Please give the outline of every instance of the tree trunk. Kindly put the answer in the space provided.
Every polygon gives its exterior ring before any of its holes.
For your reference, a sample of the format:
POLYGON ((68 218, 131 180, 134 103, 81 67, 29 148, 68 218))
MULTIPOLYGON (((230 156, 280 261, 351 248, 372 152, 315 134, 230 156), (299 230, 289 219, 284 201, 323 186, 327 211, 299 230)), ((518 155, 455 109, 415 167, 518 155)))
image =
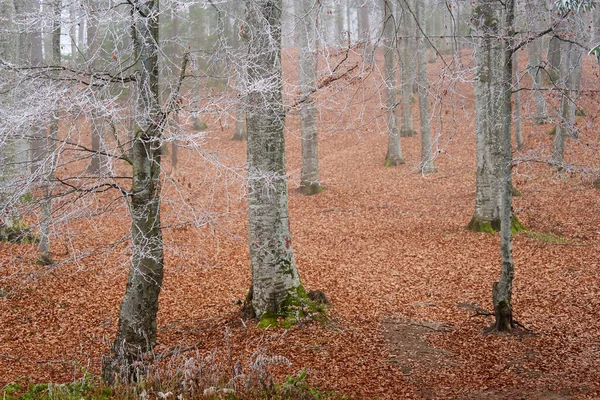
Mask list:
MULTIPOLYGON (((561 100, 559 114, 557 118, 558 122, 555 129, 555 137, 552 156, 552 162, 559 166, 564 162, 564 154, 566 137, 576 137, 575 126, 575 116, 576 106, 575 102, 581 75, 581 51, 577 44, 569 42, 563 42, 561 49, 562 56, 561 61, 560 78, 561 100)), ((570 22, 572 27, 575 25, 572 17, 565 22, 570 22)))
POLYGON ((299 4, 301 18, 297 26, 297 32, 299 52, 299 88, 301 100, 300 109, 300 114, 302 145, 302 162, 300 190, 306 195, 318 194, 323 190, 320 183, 320 175, 318 155, 318 136, 317 109, 314 98, 317 82, 317 57, 318 51, 317 28, 320 6, 316 0, 302 0, 299 4))
POLYGON ((401 137, 411 137, 417 135, 414 126, 412 105, 415 70, 415 62, 414 55, 415 47, 413 44, 414 40, 412 38, 416 29, 413 16, 408 8, 414 9, 411 1, 407 0, 402 6, 398 8, 398 12, 402 14, 402 18, 400 24, 402 37, 399 43, 399 53, 401 80, 400 93, 401 91, 401 126, 400 133, 401 137))
POLYGON ((384 66, 386 93, 387 122, 388 140, 388 144, 385 163, 386 166, 396 166, 404 164, 400 140, 400 134, 396 111, 397 103, 397 48, 396 21, 394 12, 393 3, 389 0, 382 0, 382 6, 384 11, 383 28, 384 66))
MULTIPOLYGON (((92 137, 91 145, 92 155, 87 170, 90 175, 99 175, 106 161, 105 157, 100 154, 102 147, 104 128, 105 123, 104 118, 98 116, 99 112, 93 110, 90 122, 91 137, 92 137)), ((96 61, 99 56, 100 41, 98 35, 97 5, 95 0, 89 0, 88 6, 88 11, 86 39, 86 53, 89 67, 92 71, 98 63, 96 61)), ((78 28, 82 30, 83 25, 78 28)))
MULTIPOLYGON (((548 113, 546 100, 542 91, 545 73, 542 61, 542 39, 538 38, 528 44, 528 66, 532 80, 532 86, 535 105, 535 122, 538 124, 544 124, 548 122, 548 113)), ((533 27, 536 31, 540 29, 540 24, 536 19, 532 19, 533 27)), ((536 3, 534 6, 534 11, 543 12, 541 7, 536 3)))
POLYGON ((282 99, 281 30, 281 0, 247 0, 245 36, 248 44, 248 84, 247 124, 248 136, 247 152, 248 168, 248 234, 250 258, 252 270, 252 285, 250 296, 255 315, 266 320, 275 316, 287 317, 294 312, 289 306, 294 305, 306 298, 296 267, 289 224, 287 178, 286 173, 284 132, 285 116, 282 99))
MULTIPOLYGON (((425 38, 417 27, 416 31, 417 37, 417 80, 419 99, 420 129, 421 129, 421 158, 420 169, 422 174, 428 174, 436 172, 434 164, 434 156, 432 147, 432 143, 430 123, 430 105, 428 96, 429 84, 428 82, 425 38)), ((424 0, 416 0, 416 12, 418 24, 422 27, 425 21, 424 16, 424 0)))
POLYGON ((117 335, 111 349, 111 354, 104 362, 103 377, 109 384, 119 380, 126 382, 131 381, 143 373, 143 364, 152 358, 152 350, 156 343, 156 317, 158 309, 158 300, 163 278, 163 249, 160 216, 160 163, 161 127, 157 122, 162 120, 162 112, 159 107, 158 62, 159 5, 157 0, 134 0, 133 21, 137 33, 135 45, 140 58, 138 110, 132 154, 133 172, 133 181, 130 198, 131 227, 133 255, 126 290, 121 304, 117 335))
POLYGON ((371 5, 370 1, 365 1, 358 5, 358 22, 359 40, 363 43, 364 47, 364 60, 369 64, 373 64, 374 60, 374 50, 373 46, 371 42, 371 38, 370 15, 371 5))
POLYGON ((557 37, 553 36, 550 40, 547 55, 547 62, 548 64, 547 71, 551 86, 552 85, 556 85, 560 77, 561 63, 561 41, 557 37))
MULTIPOLYGON (((24 243, 31 243, 34 238, 19 213, 18 207, 19 199, 23 194, 23 180, 30 169, 30 144, 27 139, 28 134, 25 129, 16 129, 15 131, 0 140, 0 241, 6 241, 24 243)), ((31 2, 22 2, 6 1, 0 3, 0 28, 6 34, 0 35, 0 59, 18 65, 26 65, 35 61, 32 52, 32 38, 37 35, 26 32, 23 32, 18 23, 26 18, 25 14, 31 11, 31 2)), ((0 95, 0 103, 13 103, 11 97, 24 95, 17 91, 6 92, 2 91, 0 95)), ((39 134, 39 129, 35 126, 33 135, 39 134)))
POLYGON ((512 285, 514 273, 514 268, 512 256, 512 162, 511 135, 511 81, 513 73, 512 56, 516 57, 512 49, 514 33, 514 0, 504 1, 505 13, 504 29, 509 31, 500 42, 503 46, 504 54, 503 77, 502 84, 501 101, 502 101, 500 113, 502 126, 501 155, 501 230, 500 234, 501 272, 499 281, 493 285, 493 301, 495 317, 495 330, 500 331, 510 331, 514 326, 512 312, 512 285))
POLYGON ((504 42, 501 38, 501 28, 496 21, 503 21, 504 17, 502 7, 499 2, 488 3, 481 0, 478 6, 473 9, 473 17, 476 38, 474 50, 476 62, 475 97, 477 158, 476 193, 475 211, 468 228, 475 231, 490 232, 495 232, 500 230, 502 184, 503 180, 503 156, 502 137, 507 110, 504 98, 507 84, 510 92, 510 84, 512 77, 512 64, 509 79, 505 81, 506 57, 506 51, 504 42))
MULTIPOLYGON (((177 171, 178 161, 178 148, 179 148, 177 136, 172 140, 171 159, 171 175, 177 171)), ((178 10, 174 7, 171 14, 173 26, 173 37, 175 41, 179 40, 180 30, 180 24, 178 14, 178 10)), ((178 130, 180 126, 179 121, 179 115, 177 110, 173 116, 173 124, 178 130)), ((233 36, 237 37, 237 33, 233 36)), ((173 55, 175 52, 173 50, 173 55)))
MULTIPOLYGON (((46 167, 48 171, 43 183, 44 193, 44 197, 41 202, 42 214, 42 218, 40 226, 40 231, 38 248, 39 254, 38 263, 45 265, 49 265, 53 263, 50 252, 50 229, 52 217, 52 181, 54 180, 55 166, 53 154, 55 152, 59 129, 59 120, 56 116, 59 110, 53 110, 54 116, 52 117, 49 129, 49 136, 46 145, 47 152, 46 156, 50 165, 46 167)), ((53 20, 52 43, 52 61, 54 65, 61 65, 61 49, 60 42, 62 21, 61 23, 62 0, 55 0, 53 4, 53 20)))
POLYGON ((522 124, 521 101, 521 94, 519 90, 520 84, 520 79, 518 63, 518 57, 516 53, 512 56, 512 74, 514 85, 514 101, 515 105, 514 126, 514 132, 517 144, 517 147, 520 151, 524 146, 522 131, 522 124))

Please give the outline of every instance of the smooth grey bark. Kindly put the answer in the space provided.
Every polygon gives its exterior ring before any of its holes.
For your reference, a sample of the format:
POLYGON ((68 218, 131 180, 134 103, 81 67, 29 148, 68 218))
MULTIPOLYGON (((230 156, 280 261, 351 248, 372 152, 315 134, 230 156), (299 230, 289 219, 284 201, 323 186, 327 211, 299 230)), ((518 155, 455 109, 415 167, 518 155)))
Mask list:
POLYGON ((247 0, 246 5, 246 21, 244 33, 248 48, 247 117, 248 140, 247 147, 248 177, 248 235, 250 259, 252 274, 252 287, 249 295, 254 313, 258 318, 276 315, 288 316, 291 311, 287 307, 305 295, 296 266, 289 225, 287 177, 286 173, 284 132, 285 116, 282 99, 281 28, 281 0, 247 0))
POLYGON ((237 89, 237 99, 235 111, 235 130, 232 140, 239 141, 247 141, 246 112, 246 108, 245 104, 247 100, 244 88, 246 86, 247 76, 247 63, 246 59, 247 55, 247 50, 244 42, 239 42, 237 47, 236 68, 237 81, 236 85, 237 89))
POLYGON ((400 32, 402 37, 398 44, 399 52, 400 75, 401 81, 400 91, 401 101, 401 124, 400 133, 401 137, 411 137, 417 135, 414 128, 413 111, 412 106, 416 67, 414 53, 416 49, 414 41, 414 36, 416 29, 413 16, 410 10, 414 10, 414 4, 412 0, 406 0, 402 2, 402 6, 398 8, 398 12, 402 14, 402 19, 399 19, 401 28, 400 32))
MULTIPOLYGON (((47 151, 46 158, 49 165, 45 167, 45 175, 43 178, 43 183, 44 197, 41 202, 42 216, 40 227, 38 250, 39 254, 38 259, 38 263, 45 265, 49 265, 53 263, 50 251, 50 234, 52 218, 52 186, 55 174, 54 154, 58 137, 59 127, 58 110, 53 110, 54 115, 51 119, 48 136, 45 147, 47 151)), ((53 4, 52 39, 52 63, 55 65, 61 65, 61 49, 60 42, 62 21, 61 16, 63 6, 61 0, 54 0, 53 4)))
MULTIPOLYGON (((40 126, 33 124, 30 132, 25 128, 20 128, 0 139, 0 241, 7 241, 25 243, 30 243, 34 241, 34 237, 20 215, 18 208, 19 198, 24 194, 22 190, 24 180, 30 171, 30 150, 31 138, 40 132, 40 126)), ((23 27, 35 7, 35 1, 30 0, 17 2, 11 1, 0 2, 0 59, 13 65, 20 66, 26 66, 39 63, 41 55, 36 54, 34 43, 36 38, 41 41, 39 34, 23 27)), ((0 95, 0 102, 9 104, 13 102, 15 96, 23 96, 20 92, 12 90, 1 90, 0 95)))
POLYGON ((513 67, 512 62, 512 39, 514 35, 514 0, 501 1, 497 0, 478 0, 477 6, 473 11, 473 18, 477 36, 475 44, 477 76, 475 84, 476 92, 476 111, 478 140, 480 133, 486 140, 485 146, 488 153, 481 158, 478 153, 478 186, 480 185, 481 161, 489 163, 489 173, 487 184, 496 192, 487 192, 492 201, 494 217, 500 220, 500 241, 501 271, 499 281, 494 283, 492 292, 495 320, 494 328, 498 331, 509 331, 514 327, 512 313, 512 286, 514 271, 512 256, 512 201, 511 108, 513 67))
POLYGON ((364 57, 365 61, 369 64, 373 64, 374 60, 374 48, 371 42, 371 30, 370 21, 371 1, 365 1, 358 5, 357 15, 358 21, 359 41, 363 42, 364 48, 364 57))
POLYGON ((548 76, 551 85, 556 85, 560 77, 561 61, 561 42, 559 38, 555 36, 550 38, 547 54, 547 67, 546 69, 548 76))
MULTIPOLYGON (((533 96, 535 104, 535 120, 536 124, 544 124, 548 122, 548 113, 546 100, 542 90, 544 85, 544 77, 546 73, 544 69, 545 64, 543 63, 542 56, 542 39, 538 38, 528 44, 528 68, 532 81, 533 96)), ((536 17, 530 22, 533 26, 531 27, 536 31, 543 28, 536 17)), ((543 7, 537 2, 533 2, 533 13, 543 13, 543 7)), ((532 7, 531 3, 528 7, 532 7)))
MULTIPOLYGON (((431 118, 430 111, 430 104, 428 94, 429 86, 426 53, 425 38, 419 29, 416 29, 417 41, 417 80, 419 100, 420 127, 421 133, 421 156, 420 169, 422 174, 428 174, 436 172, 434 162, 430 122, 431 118)), ((417 22, 421 27, 424 23, 424 0, 416 0, 416 10, 417 22)))
POLYGON ((397 27, 393 4, 390 0, 382 0, 382 7, 384 11, 383 24, 383 30, 384 68, 386 92, 387 125, 388 137, 388 144, 385 162, 385 166, 395 166, 404 164, 400 139, 400 133, 396 111, 398 103, 397 94, 397 42, 396 27, 397 27))
POLYGON ((431 40, 428 63, 435 63, 437 59, 438 54, 441 50, 441 41, 439 37, 441 33, 441 15, 438 9, 439 5, 436 4, 436 0, 430 0, 430 9, 428 21, 429 23, 429 36, 431 40))
POLYGON ((336 40, 336 44, 340 46, 340 47, 344 47, 345 35, 343 34, 344 30, 344 17, 343 6, 341 3, 335 5, 335 33, 334 33, 336 40))
POLYGON ((301 100, 300 107, 300 115, 302 146, 302 160, 300 190, 306 195, 318 194, 323 190, 321 186, 318 152, 318 134, 317 111, 314 95, 317 88, 317 60, 318 54, 317 23, 319 16, 320 2, 316 0, 302 0, 295 5, 299 8, 301 18, 297 25, 299 79, 299 88, 301 100))
POLYGON ((503 105, 502 109, 503 115, 502 135, 501 172, 502 183, 501 192, 501 226, 500 239, 501 271, 499 279, 493 286, 492 295, 495 318, 495 330, 500 331, 511 331, 514 327, 512 301, 512 287, 514 275, 514 267, 512 255, 512 170, 511 119, 511 87, 510 83, 513 73, 512 56, 516 57, 512 50, 514 33, 514 10, 515 4, 514 0, 505 0, 503 4, 505 8, 504 28, 507 32, 501 40, 503 44, 505 56, 504 58, 502 95, 503 105))
MULTIPOLYGON (((564 161, 564 154, 566 138, 577 136, 575 125, 575 121, 576 101, 581 80, 582 66, 582 52, 579 44, 572 40, 570 41, 562 41, 560 45, 561 57, 560 71, 557 85, 561 93, 561 101, 555 129, 555 134, 553 150, 551 161, 555 164, 560 166, 564 161)), ((581 16, 577 14, 573 14, 562 21, 558 32, 577 32, 578 25, 582 24, 581 16)), ((584 39, 576 37, 575 40, 584 39)))
MULTIPOLYGON (((177 138, 172 141, 171 156, 171 174, 177 171, 179 152, 179 146, 177 138)), ((174 8, 171 15, 173 27, 173 34, 174 40, 178 40, 180 33, 180 23, 177 11, 174 8)), ((173 126, 179 127, 179 114, 176 110, 173 116, 173 126)), ((181 73, 181 71, 178 72, 181 73)))
POLYGON ((133 177, 129 206, 132 219, 131 227, 132 241, 132 260, 125 293, 121 304, 117 334, 109 356, 105 360, 103 368, 103 379, 112 384, 118 380, 127 382, 137 377, 136 371, 143 370, 144 363, 152 358, 152 350, 156 343, 158 300, 163 278, 163 246, 160 216, 160 198, 161 190, 160 179, 161 143, 163 114, 159 104, 159 66, 158 61, 159 47, 158 43, 159 31, 159 0, 134 0, 132 6, 133 22, 136 33, 135 44, 140 62, 135 130, 132 153, 133 177))
POLYGON ((513 124, 514 128, 514 133, 516 140, 518 149, 521 150, 524 146, 522 130, 522 126, 521 93, 519 90, 520 84, 520 77, 519 73, 518 58, 516 53, 512 58, 512 70, 514 98, 514 106, 515 110, 514 115, 514 120, 513 124))
POLYGON ((477 158, 476 193, 475 210, 472 220, 469 224, 469 228, 476 231, 498 231, 500 227, 500 218, 502 170, 502 148, 501 141, 506 110, 503 98, 506 84, 510 84, 512 77, 506 82, 504 81, 505 57, 505 50, 503 41, 499 39, 502 27, 498 25, 504 20, 503 10, 500 4, 495 1, 480 0, 473 10, 473 18, 475 30, 474 47, 476 66, 475 90, 476 134, 477 158))
MULTIPOLYGON (((104 118, 98 116, 98 113, 94 111, 90 123, 91 136, 92 140, 91 145, 92 155, 87 170, 87 172, 93 175, 97 175, 101 173, 106 161, 105 157, 101 156, 103 136, 105 128, 105 123, 104 118)), ((86 55, 88 62, 89 68, 93 70, 98 64, 97 60, 100 47, 100 43, 98 35, 98 21, 94 11, 97 10, 97 3, 93 0, 89 0, 88 4, 89 9, 86 27, 86 55)), ((83 30, 81 25, 80 30, 83 30)))

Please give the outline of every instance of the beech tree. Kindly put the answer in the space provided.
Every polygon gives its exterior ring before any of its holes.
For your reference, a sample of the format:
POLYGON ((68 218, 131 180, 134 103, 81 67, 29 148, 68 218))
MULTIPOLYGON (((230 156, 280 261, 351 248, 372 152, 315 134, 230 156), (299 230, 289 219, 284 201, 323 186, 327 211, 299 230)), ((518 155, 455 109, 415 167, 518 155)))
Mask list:
MULTIPOLYGON (((135 31, 134 44, 140 62, 137 105, 131 162, 133 169, 130 206, 133 255, 126 290, 121 304, 117 335, 111 347, 111 354, 105 361, 103 369, 103 378, 111 384, 118 378, 125 381, 133 380, 135 371, 134 361, 150 358, 156 342, 156 316, 158 309, 158 296, 162 285, 164 261, 162 235, 160 219, 160 186, 161 139, 165 113, 160 108, 159 93, 158 45, 159 25, 159 0, 138 0, 133 2, 131 11, 133 27, 135 31)), ((186 69, 183 63, 182 73, 186 69)))
POLYGON ((514 1, 479 0, 473 11, 474 26, 477 30, 474 49, 477 69, 475 83, 476 117, 478 163, 477 178, 477 206, 482 206, 477 211, 483 212, 472 224, 496 229, 495 224, 499 223, 501 231, 500 236, 501 272, 499 281, 494 283, 492 296, 496 321, 494 328, 499 331, 510 331, 514 326, 512 315, 512 284, 514 272, 512 256, 512 191, 511 108, 513 67, 514 1))
POLYGON ((416 50, 414 36, 416 32, 416 25, 414 21, 414 5, 412 0, 403 0, 398 9, 399 18, 398 18, 401 29, 401 38, 398 45, 399 51, 401 87, 400 85, 401 107, 401 122, 400 135, 403 137, 411 137, 415 135, 412 104, 413 94, 413 89, 415 81, 416 64, 414 55, 416 50))
MULTIPOLYGON (((507 58, 507 45, 501 36, 509 29, 513 29, 512 25, 507 23, 505 7, 493 0, 485 0, 478 3, 477 7, 473 9, 473 19, 475 24, 474 55, 476 63, 475 93, 477 170, 476 179, 476 191, 475 212, 467 227, 473 231, 486 232, 497 232, 501 229, 503 184, 505 179, 504 174, 504 166, 505 160, 503 154, 502 135, 506 125, 505 118, 511 118, 511 108, 507 108, 505 96, 507 92, 511 94, 512 70, 513 66, 512 57, 507 58), (510 67, 510 78, 506 81, 505 72, 510 67), (506 62, 511 62, 507 68, 506 62)), ((515 216, 511 216, 511 227, 515 232, 524 229, 515 216)), ((511 125, 509 121, 508 126, 509 132, 511 125)))
POLYGON ((415 14, 417 22, 416 32, 417 38, 417 74, 416 79, 418 87, 421 140, 421 158, 420 169, 422 174, 427 174, 436 172, 434 164, 434 156, 433 152, 430 121, 431 117, 430 113, 429 90, 429 83, 427 67, 426 52, 425 38, 419 27, 425 26, 424 9, 424 0, 416 0, 415 9, 415 14))
POLYGON ((404 164, 400 139, 400 133, 396 110, 398 102, 397 97, 397 37, 396 33, 397 27, 393 4, 390 0, 382 0, 383 16, 383 24, 382 33, 384 57, 384 69, 385 79, 387 124, 388 144, 385 162, 385 166, 395 166, 404 164))
POLYGON ((248 141, 247 145, 248 191, 248 236, 252 277, 252 286, 248 297, 255 315, 263 320, 264 325, 273 323, 278 316, 293 317, 295 312, 289 306, 301 304, 306 297, 296 266, 289 223, 287 177, 286 173, 284 127, 285 123, 285 113, 282 101, 281 26, 282 0, 248 0, 246 4, 246 22, 242 34, 247 42, 248 53, 247 96, 247 123, 248 141))
POLYGON ((313 195, 321 192, 320 176, 318 152, 318 136, 317 107, 315 103, 314 94, 317 89, 317 64, 318 56, 317 21, 319 17, 320 3, 314 0, 304 0, 295 3, 298 11, 299 21, 297 25, 299 90, 300 94, 300 115, 302 146, 302 161, 300 190, 307 195, 313 195))

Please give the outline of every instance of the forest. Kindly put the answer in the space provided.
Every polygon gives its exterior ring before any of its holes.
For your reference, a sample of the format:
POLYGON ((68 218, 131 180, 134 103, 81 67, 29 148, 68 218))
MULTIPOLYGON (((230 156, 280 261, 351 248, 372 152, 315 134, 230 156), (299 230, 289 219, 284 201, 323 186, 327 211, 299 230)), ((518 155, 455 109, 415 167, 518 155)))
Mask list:
POLYGON ((0 391, 3 400, 158 399, 600 399, 600 280, 598 255, 600 245, 600 7, 591 0, 0 0, 0 391))

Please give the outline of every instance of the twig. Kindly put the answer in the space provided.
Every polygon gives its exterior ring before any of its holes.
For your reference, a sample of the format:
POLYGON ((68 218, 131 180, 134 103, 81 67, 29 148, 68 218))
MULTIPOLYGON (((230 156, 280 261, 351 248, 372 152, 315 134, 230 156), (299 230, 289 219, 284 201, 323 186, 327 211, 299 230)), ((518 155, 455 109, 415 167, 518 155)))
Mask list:
POLYGON ((495 313, 486 311, 481 309, 475 311, 477 312, 469 317, 471 318, 473 317, 484 316, 495 316, 495 313))
POLYGON ((23 361, 19 358, 4 354, 0 353, 0 358, 3 358, 16 361, 19 362, 23 361))
POLYGON ((161 360, 176 354, 181 354, 197 348, 202 342, 203 341, 199 341, 193 345, 186 347, 180 349, 176 347, 174 349, 164 353, 162 353, 154 358, 157 360, 161 360))

